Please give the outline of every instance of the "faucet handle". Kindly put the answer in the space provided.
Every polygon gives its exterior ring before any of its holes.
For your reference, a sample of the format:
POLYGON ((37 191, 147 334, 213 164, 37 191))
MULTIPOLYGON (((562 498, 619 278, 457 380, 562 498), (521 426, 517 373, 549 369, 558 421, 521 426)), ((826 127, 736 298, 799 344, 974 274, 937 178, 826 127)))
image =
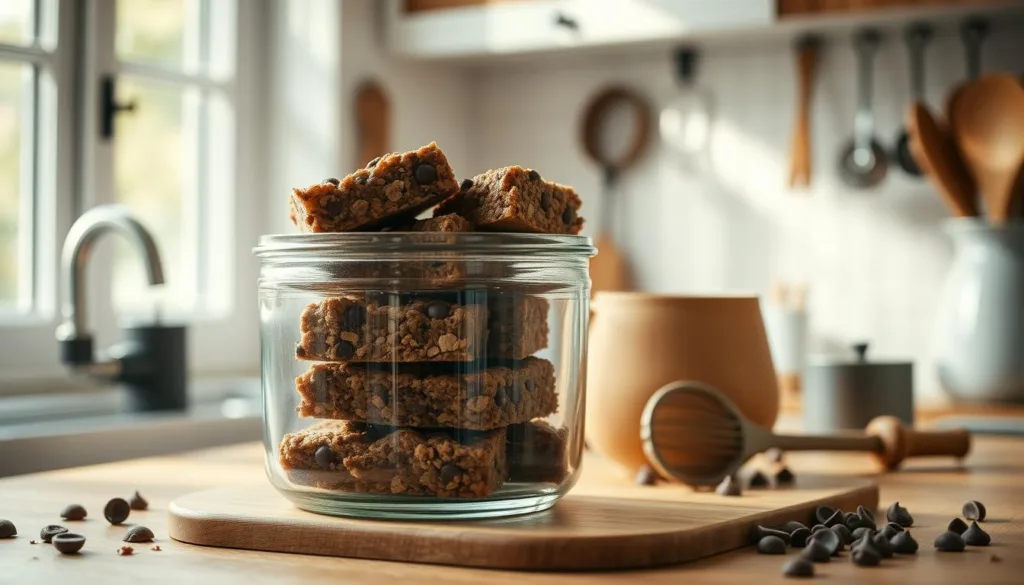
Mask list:
POLYGON ((94 358, 93 351, 93 340, 91 336, 77 332, 72 322, 68 321, 59 325, 56 332, 56 338, 59 343, 59 349, 61 362, 70 365, 78 366, 92 363, 94 358))

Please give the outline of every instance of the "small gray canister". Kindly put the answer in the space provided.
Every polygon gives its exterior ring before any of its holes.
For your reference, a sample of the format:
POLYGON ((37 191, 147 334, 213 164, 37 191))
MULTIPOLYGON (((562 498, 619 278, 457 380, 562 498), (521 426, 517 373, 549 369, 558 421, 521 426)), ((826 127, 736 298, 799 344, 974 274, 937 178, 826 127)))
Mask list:
POLYGON ((803 423, 805 432, 818 433, 857 429, 863 429, 871 419, 883 415, 893 415, 909 426, 913 424, 913 362, 868 362, 866 355, 869 344, 861 343, 852 346, 858 357, 853 361, 836 358, 812 359, 805 370, 802 394, 803 423))

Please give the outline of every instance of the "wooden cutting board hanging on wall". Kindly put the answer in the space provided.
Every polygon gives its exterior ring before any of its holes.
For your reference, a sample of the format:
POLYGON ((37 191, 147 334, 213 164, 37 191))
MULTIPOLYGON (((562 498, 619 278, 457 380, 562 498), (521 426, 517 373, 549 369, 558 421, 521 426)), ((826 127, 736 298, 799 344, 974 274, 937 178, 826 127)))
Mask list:
POLYGON ((356 128, 356 156, 355 167, 361 167, 371 160, 390 151, 391 114, 390 109, 390 103, 384 89, 375 81, 370 80, 363 83, 358 87, 354 101, 356 128))

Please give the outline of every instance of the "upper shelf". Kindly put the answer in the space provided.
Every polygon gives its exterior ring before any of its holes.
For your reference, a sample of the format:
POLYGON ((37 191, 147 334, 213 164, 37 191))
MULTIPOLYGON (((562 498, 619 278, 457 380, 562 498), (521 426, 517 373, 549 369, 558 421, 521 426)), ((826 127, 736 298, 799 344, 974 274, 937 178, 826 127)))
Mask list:
POLYGON ((478 60, 506 56, 565 53, 590 49, 667 44, 683 41, 706 42, 731 42, 797 36, 807 32, 836 33, 862 26, 896 27, 915 20, 942 21, 955 20, 970 14, 1024 18, 1024 0, 733 0, 712 2, 707 0, 386 0, 383 13, 385 46, 393 55, 422 60, 478 60))

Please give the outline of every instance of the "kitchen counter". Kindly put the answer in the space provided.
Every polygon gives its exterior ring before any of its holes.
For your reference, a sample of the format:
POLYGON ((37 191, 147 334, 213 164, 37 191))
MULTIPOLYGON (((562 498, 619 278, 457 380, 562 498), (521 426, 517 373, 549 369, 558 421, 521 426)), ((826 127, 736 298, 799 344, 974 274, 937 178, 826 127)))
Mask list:
MULTIPOLYGON (((14 521, 21 534, 13 540, 0 540, 0 583, 215 583, 219 585, 283 582, 300 583, 403 583, 494 584, 611 582, 618 583, 736 583, 745 585, 784 582, 778 572, 786 557, 759 555, 751 547, 684 565, 628 572, 600 573, 528 573, 206 548, 171 541, 166 535, 168 505, 176 496, 207 487, 252 485, 264 481, 262 445, 247 444, 230 447, 0 479, 0 517, 14 521), (146 525, 155 531, 161 551, 153 551, 150 544, 134 545, 137 552, 131 556, 116 555, 124 527, 110 528, 102 518, 102 505, 113 496, 129 497, 136 488, 151 502, 149 512, 133 512, 128 522, 146 525), (28 543, 43 525, 60 522, 59 511, 69 503, 81 503, 91 514, 84 523, 65 523, 89 539, 82 555, 61 556, 49 545, 28 543)), ((912 511, 917 527, 911 530, 922 546, 916 557, 896 557, 875 568, 854 567, 846 556, 815 568, 828 583, 955 583, 1020 583, 1024 568, 1024 456, 1024 439, 978 437, 963 468, 954 467, 950 460, 915 461, 900 473, 879 476, 882 507, 898 500, 912 511), (968 498, 985 502, 990 519, 982 525, 994 538, 988 548, 970 548, 964 553, 937 553, 930 544, 968 498)), ((869 456, 857 454, 789 454, 786 461, 797 474, 814 473, 865 475, 875 471, 869 456)), ((584 475, 609 473, 608 464, 593 456, 587 459, 584 475)))

